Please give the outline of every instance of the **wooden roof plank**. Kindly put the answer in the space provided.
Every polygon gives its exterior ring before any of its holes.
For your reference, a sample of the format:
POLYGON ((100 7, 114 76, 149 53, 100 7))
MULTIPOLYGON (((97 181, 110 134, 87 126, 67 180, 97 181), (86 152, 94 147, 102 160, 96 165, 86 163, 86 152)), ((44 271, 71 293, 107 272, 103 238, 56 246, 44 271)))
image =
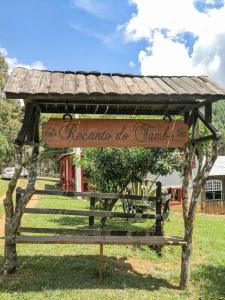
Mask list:
POLYGON ((149 86, 154 92, 156 94, 166 94, 165 90, 159 85, 158 84, 152 77, 144 77, 143 79, 149 86))
POLYGON ((130 93, 130 94, 137 95, 141 95, 145 93, 141 90, 140 89, 138 85, 133 79, 133 78, 128 77, 124 77, 124 79, 129 89, 130 93))
POLYGON ((130 91, 127 85, 125 79, 124 81, 124 77, 116 76, 117 75, 113 76, 112 77, 112 78, 118 89, 118 93, 124 95, 129 95, 130 93, 130 91))
POLYGON ((152 94, 154 94, 155 93, 151 86, 142 78, 138 77, 133 77, 132 79, 137 85, 142 92, 147 95, 152 94))
POLYGON ((183 83, 184 82, 193 88, 193 90, 197 91, 198 93, 202 95, 207 94, 207 92, 202 86, 198 84, 193 80, 192 79, 192 78, 187 76, 183 76, 179 78, 182 79, 183 83))
POLYGON ((176 94, 185 95, 183 94, 188 94, 186 90, 177 83, 174 79, 174 77, 172 78, 168 76, 163 76, 162 79, 165 83, 169 85, 174 91, 175 89, 176 94))
POLYGON ((197 77, 193 76, 191 76, 192 81, 196 82, 198 85, 199 86, 203 88, 205 92, 206 90, 208 94, 209 93, 213 95, 217 95, 221 93, 218 92, 218 89, 212 86, 202 79, 201 76, 197 77))
POLYGON ((28 94, 34 94, 36 85, 38 82, 42 74, 42 71, 38 70, 31 70, 31 72, 28 72, 28 73, 24 80, 23 87, 21 89, 23 93, 28 94))
POLYGON ((172 80, 175 82, 186 91, 187 94, 199 94, 199 92, 193 87, 194 86, 189 84, 184 80, 183 79, 183 78, 178 76, 174 76, 173 75, 172 80))
POLYGON ((89 94, 104 94, 104 90, 102 86, 98 77, 99 76, 91 75, 87 75, 86 79, 87 81, 87 86, 89 94))
POLYGON ((206 84, 208 86, 216 91, 217 91, 218 94, 224 94, 225 92, 225 88, 221 86, 218 85, 215 81, 211 80, 210 80, 205 76, 199 76, 201 80, 203 80, 206 84))
POLYGON ((48 71, 42 71, 42 73, 39 78, 37 82, 33 93, 36 94, 48 94, 50 85, 51 83, 51 75, 52 73, 48 71))
POLYGON ((86 76, 83 74, 77 74, 75 75, 76 83, 75 94, 88 94, 88 92, 86 80, 86 76))
POLYGON ((71 73, 66 73, 65 75, 64 73, 64 78, 62 92, 64 94, 75 94, 75 90, 76 86, 75 81, 75 75, 71 73))
POLYGON ((20 93, 22 89, 24 81, 26 77, 29 72, 27 69, 18 67, 13 70, 10 76, 8 81, 7 81, 5 89, 6 89, 10 92, 15 93, 20 93))
POLYGON ((64 75, 64 73, 58 72, 53 72, 51 77, 51 83, 49 89, 49 93, 52 94, 62 94, 63 92, 64 75))
POLYGON ((157 83, 157 85, 161 88, 168 94, 170 95, 175 94, 176 94, 176 91, 173 89, 159 77, 156 77, 152 79, 157 83))
POLYGON ((119 94, 118 88, 115 82, 114 80, 113 82, 112 76, 102 75, 101 74, 98 78, 105 93, 108 94, 119 94))

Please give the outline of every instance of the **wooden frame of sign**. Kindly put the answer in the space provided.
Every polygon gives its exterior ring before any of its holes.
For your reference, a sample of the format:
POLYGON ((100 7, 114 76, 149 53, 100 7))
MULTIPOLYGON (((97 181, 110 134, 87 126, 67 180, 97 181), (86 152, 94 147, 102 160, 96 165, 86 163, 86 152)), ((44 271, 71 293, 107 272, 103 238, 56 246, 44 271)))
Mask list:
POLYGON ((43 139, 46 144, 51 147, 57 147, 61 148, 68 147, 161 147, 166 148, 183 147, 188 142, 189 126, 181 120, 138 120, 116 119, 83 119, 65 120, 57 118, 52 118, 43 125, 43 139))

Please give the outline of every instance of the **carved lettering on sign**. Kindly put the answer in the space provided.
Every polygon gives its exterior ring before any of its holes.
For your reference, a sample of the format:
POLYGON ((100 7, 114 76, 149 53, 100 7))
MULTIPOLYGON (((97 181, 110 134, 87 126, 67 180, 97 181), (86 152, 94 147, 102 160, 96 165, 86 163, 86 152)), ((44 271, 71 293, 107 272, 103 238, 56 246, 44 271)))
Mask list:
POLYGON ((188 134, 189 128, 187 124, 180 120, 166 121, 168 120, 122 120, 115 119, 111 120, 91 119, 77 119, 73 120, 51 119, 43 125, 43 141, 51 147, 173 147, 183 147, 188 141, 188 134))

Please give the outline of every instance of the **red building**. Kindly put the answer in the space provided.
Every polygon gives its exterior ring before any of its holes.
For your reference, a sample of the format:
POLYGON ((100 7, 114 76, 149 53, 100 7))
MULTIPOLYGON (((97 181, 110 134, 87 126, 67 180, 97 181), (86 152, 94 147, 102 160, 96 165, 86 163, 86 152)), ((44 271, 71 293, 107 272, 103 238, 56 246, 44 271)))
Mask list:
MULTIPOLYGON (((60 179, 60 183, 62 187, 63 190, 68 191, 75 191, 76 172, 76 168, 73 162, 73 160, 70 153, 69 153, 61 155, 58 159, 59 165, 60 179)), ((86 189, 87 184, 85 184, 84 175, 82 169, 80 169, 81 175, 80 173, 81 183, 81 192, 85 191, 86 189)))

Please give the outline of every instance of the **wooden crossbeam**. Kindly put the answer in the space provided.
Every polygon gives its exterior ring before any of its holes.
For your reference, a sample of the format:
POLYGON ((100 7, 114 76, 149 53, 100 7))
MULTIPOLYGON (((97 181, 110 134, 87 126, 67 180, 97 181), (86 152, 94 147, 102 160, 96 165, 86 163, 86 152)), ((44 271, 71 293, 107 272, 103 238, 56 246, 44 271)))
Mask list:
POLYGON ((153 246, 176 245, 182 245, 180 246, 187 245, 183 238, 179 237, 163 236, 17 236, 16 239, 16 243, 23 244, 29 243, 32 244, 95 244, 118 245, 149 245, 153 246))
MULTIPOLYGON (((138 200, 143 200, 143 197, 144 196, 136 195, 123 195, 111 193, 107 193, 89 192, 72 192, 53 190, 38 190, 38 189, 34 191, 34 194, 43 195, 48 195, 67 196, 75 197, 90 198, 111 200, 114 199, 121 199, 138 200)), ((156 201, 156 197, 152 196, 148 196, 150 197, 144 197, 145 200, 148 201, 156 201)), ((25 190, 26 189, 21 189, 21 193, 23 193, 25 190)))
POLYGON ((36 208, 25 208, 24 211, 25 213, 38 214, 50 214, 71 215, 83 216, 110 217, 123 218, 146 219, 150 219, 163 220, 163 215, 159 214, 152 214, 132 213, 115 212, 109 211, 104 211, 90 210, 92 211, 86 210, 76 210, 60 209, 56 209, 36 208))
POLYGON ((127 236, 125 235, 134 236, 148 236, 150 235, 148 231, 141 231, 117 230, 110 230, 90 229, 83 229, 63 228, 47 228, 27 227, 19 227, 17 231, 17 232, 22 233, 46 233, 57 234, 74 235, 78 235, 103 236, 107 235, 116 236, 127 236))

